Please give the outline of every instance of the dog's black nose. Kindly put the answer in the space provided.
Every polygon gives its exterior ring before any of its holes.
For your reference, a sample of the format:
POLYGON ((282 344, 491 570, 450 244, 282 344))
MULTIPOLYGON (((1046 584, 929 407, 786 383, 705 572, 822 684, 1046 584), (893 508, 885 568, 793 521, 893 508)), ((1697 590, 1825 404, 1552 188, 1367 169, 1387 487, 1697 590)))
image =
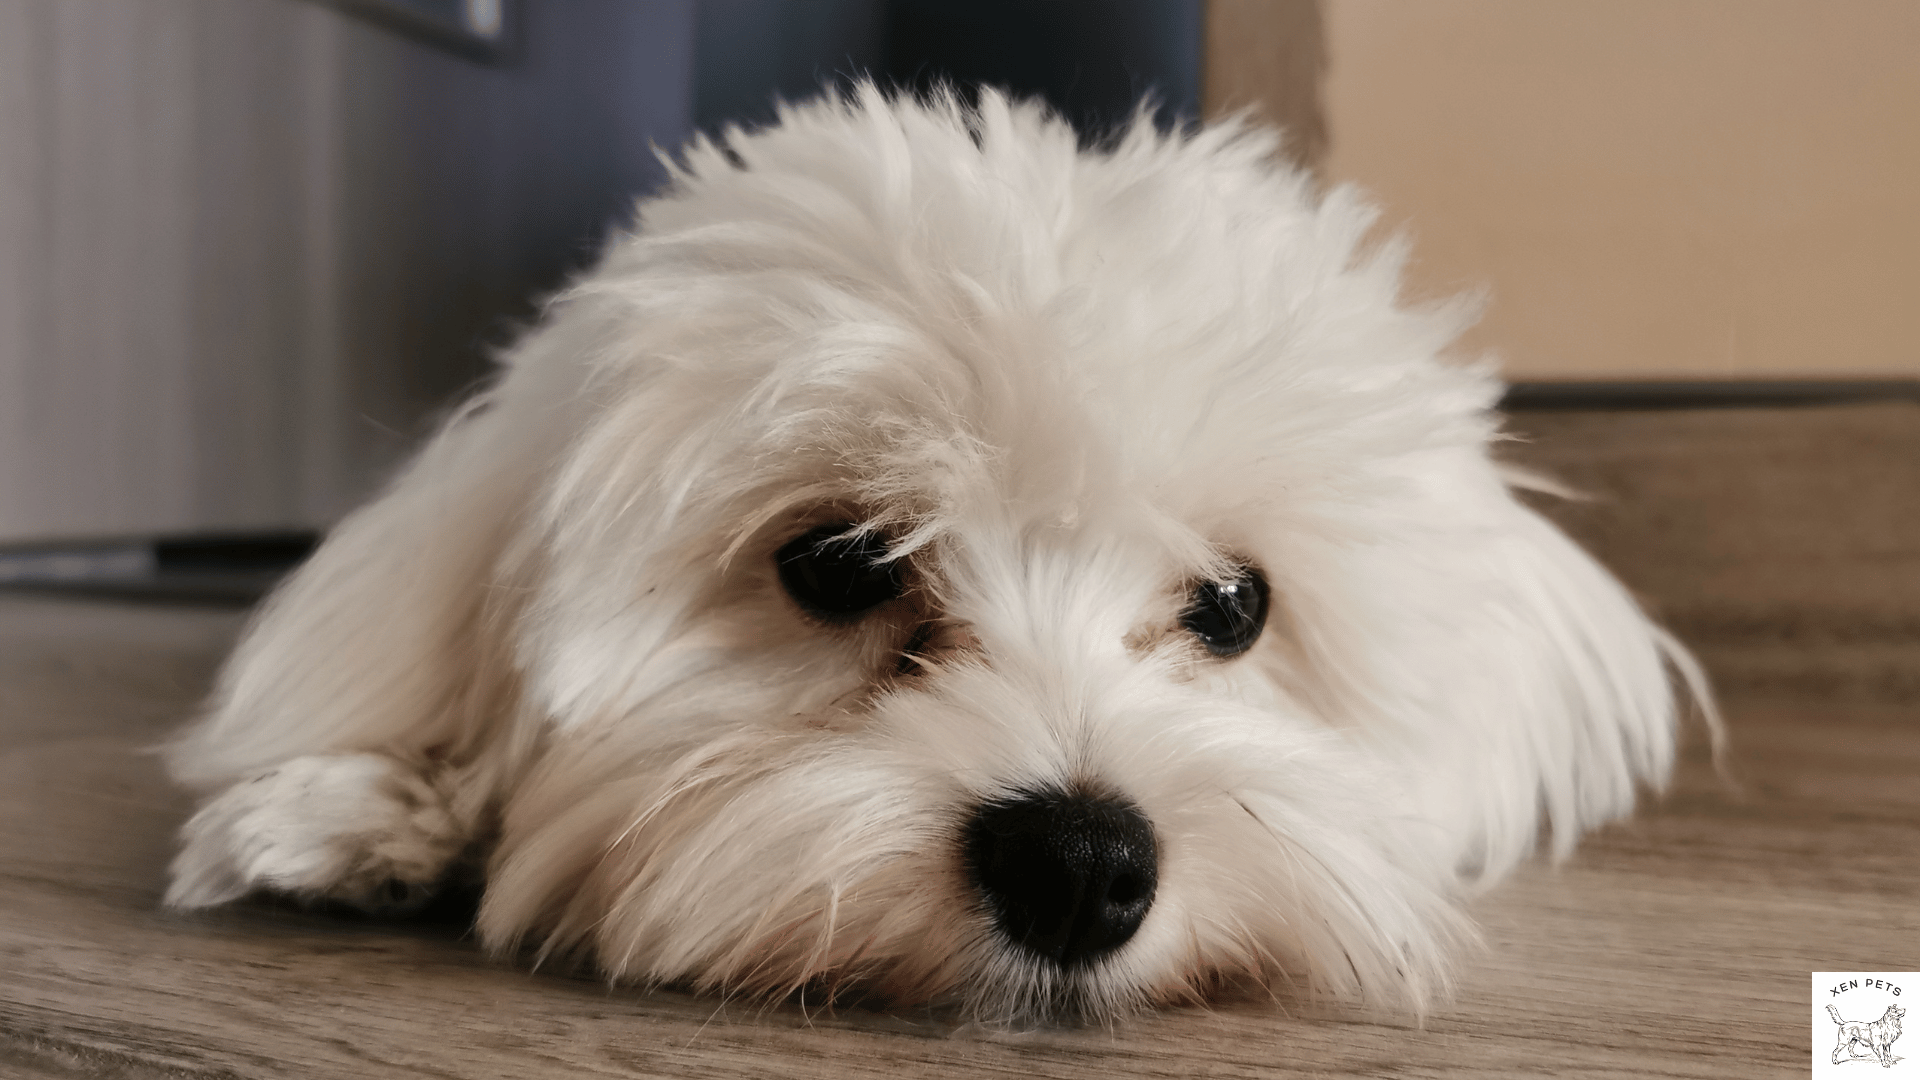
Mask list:
POLYGON ((1081 966, 1122 945, 1136 932, 1153 901, 1157 883, 1158 849, 1151 823, 1137 807, 1117 798, 1050 791, 1018 794, 981 805, 967 825, 964 845, 968 868, 1000 931, 1009 939, 1065 967, 1081 966))

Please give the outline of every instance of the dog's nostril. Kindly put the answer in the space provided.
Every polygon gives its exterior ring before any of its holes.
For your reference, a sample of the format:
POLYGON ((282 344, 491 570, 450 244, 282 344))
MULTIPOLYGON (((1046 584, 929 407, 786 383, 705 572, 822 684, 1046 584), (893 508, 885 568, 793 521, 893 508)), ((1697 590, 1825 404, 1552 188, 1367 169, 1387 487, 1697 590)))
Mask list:
POLYGON ((968 870, 1003 936, 1065 967, 1082 966, 1125 943, 1136 932, 1152 903, 1157 883, 1157 845, 1151 823, 1135 805, 1116 798, 1048 791, 1024 792, 979 806, 966 827, 965 852, 968 870))

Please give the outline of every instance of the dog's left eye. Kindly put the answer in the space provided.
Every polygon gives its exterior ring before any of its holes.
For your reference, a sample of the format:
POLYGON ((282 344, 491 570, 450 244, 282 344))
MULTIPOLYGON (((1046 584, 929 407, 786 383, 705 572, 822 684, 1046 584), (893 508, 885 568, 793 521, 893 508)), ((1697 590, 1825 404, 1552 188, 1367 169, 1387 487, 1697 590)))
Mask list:
POLYGON ((1220 658, 1240 655, 1253 645, 1263 630, 1269 608, 1269 587, 1258 569, 1246 567, 1240 577, 1227 581, 1202 581, 1195 586, 1182 617, 1182 625, 1197 637, 1210 653, 1220 658))
POLYGON ((857 532, 852 524, 840 523, 814 528, 783 545, 775 556, 781 583, 797 603, 818 617, 835 621, 849 620, 902 594, 904 585, 900 561, 886 559, 887 545, 885 538, 873 532, 857 532))

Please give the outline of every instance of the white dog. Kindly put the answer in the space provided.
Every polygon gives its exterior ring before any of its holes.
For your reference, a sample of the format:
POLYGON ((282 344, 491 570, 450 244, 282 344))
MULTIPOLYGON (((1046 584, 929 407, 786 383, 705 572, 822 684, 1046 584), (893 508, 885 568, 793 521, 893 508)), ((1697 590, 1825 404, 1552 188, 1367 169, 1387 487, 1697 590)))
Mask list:
POLYGON ((1280 982, 1419 1008, 1445 982, 1449 949, 1467 932, 1459 901, 1549 839, 1558 854, 1668 774, 1677 716, 1667 668, 1698 674, 1598 565, 1513 496, 1493 460, 1495 377, 1440 357, 1469 314, 1399 301, 1400 247, 1363 245, 1374 214, 1347 188, 1324 194, 1273 159, 1274 137, 1234 123, 1176 137, 1140 122, 1108 149, 1083 153, 1067 125, 987 92, 977 107, 892 100, 871 89, 786 111, 777 127, 689 148, 666 190, 507 360, 497 386, 454 418, 389 492, 346 522, 268 605, 226 669, 210 714, 171 750, 176 776, 211 797, 186 826, 168 902, 198 908, 262 890, 386 911, 415 906, 463 866, 485 871, 478 934, 495 951, 582 958, 613 980, 735 994, 949 1005, 987 1021, 1088 1018, 1280 982))

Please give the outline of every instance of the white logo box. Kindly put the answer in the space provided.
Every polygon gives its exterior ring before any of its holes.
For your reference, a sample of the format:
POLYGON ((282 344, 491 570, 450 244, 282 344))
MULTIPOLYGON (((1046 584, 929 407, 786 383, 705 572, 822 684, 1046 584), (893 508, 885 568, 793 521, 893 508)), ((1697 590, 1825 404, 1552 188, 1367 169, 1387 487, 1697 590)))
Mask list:
POLYGON ((1811 1075, 1817 1078, 1842 1077, 1920 1078, 1920 1036, 1910 1033, 1920 1019, 1912 1014, 1913 1003, 1920 994, 1920 972, 1811 972, 1811 1075), (1836 1024, 1835 1013, 1845 1022, 1836 1024))

